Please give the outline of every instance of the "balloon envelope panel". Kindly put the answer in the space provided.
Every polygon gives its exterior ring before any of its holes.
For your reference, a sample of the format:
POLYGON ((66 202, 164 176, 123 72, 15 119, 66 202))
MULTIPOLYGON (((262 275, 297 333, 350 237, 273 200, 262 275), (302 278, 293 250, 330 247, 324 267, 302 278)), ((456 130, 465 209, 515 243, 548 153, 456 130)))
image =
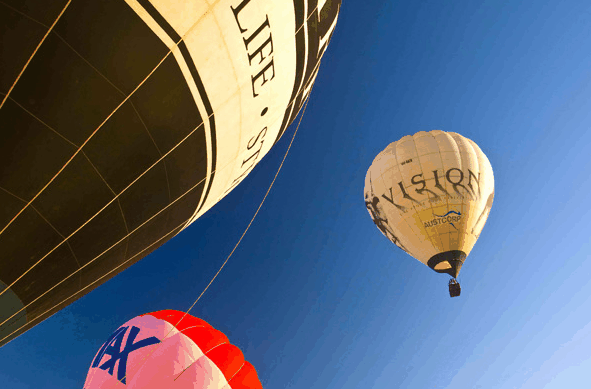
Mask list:
POLYGON ((486 221, 494 196, 494 179, 491 165, 486 156, 474 142, 458 134, 438 131, 416 133, 392 143, 376 157, 366 175, 364 196, 368 211, 381 232, 399 247, 418 260, 439 272, 444 272, 456 277, 466 257, 472 249, 486 221))
POLYGON ((336 25, 340 1, 268 0, 173 1, 169 0, 33 1, 0 3, 0 21, 3 25, 2 66, 0 81, 0 219, 0 286, 0 346, 150 253, 203 214, 241 182, 281 136, 300 110, 317 74, 320 61, 336 25))
POLYGON ((101 347, 92 361, 84 387, 85 389, 104 388, 159 388, 194 389, 205 388, 244 389, 261 389, 262 386, 252 365, 244 359, 242 352, 236 346, 231 345, 227 337, 204 321, 179 311, 164 310, 135 317, 118 328, 101 347))

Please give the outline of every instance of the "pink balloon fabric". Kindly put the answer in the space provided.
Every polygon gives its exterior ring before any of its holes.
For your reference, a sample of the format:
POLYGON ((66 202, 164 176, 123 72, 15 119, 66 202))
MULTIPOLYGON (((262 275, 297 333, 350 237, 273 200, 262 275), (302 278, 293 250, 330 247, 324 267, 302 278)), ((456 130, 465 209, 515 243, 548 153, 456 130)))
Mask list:
POLYGON ((235 346, 230 344, 228 338, 203 320, 187 315, 183 318, 183 311, 165 310, 139 316, 130 320, 116 330, 101 347, 93 359, 83 389, 140 389, 205 389, 263 389, 252 364, 244 360, 242 352, 235 346))

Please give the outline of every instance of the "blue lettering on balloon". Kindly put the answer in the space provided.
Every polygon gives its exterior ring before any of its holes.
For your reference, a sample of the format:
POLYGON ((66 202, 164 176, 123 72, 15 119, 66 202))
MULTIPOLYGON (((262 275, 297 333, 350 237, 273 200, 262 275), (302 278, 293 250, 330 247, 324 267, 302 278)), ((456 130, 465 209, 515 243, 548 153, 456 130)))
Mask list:
POLYGON ((125 385, 127 359, 130 353, 144 347, 155 344, 160 343, 159 339, 153 336, 133 343, 140 330, 138 327, 132 326, 131 328, 123 350, 121 350, 123 339, 129 327, 121 327, 115 331, 103 345, 91 365, 92 368, 99 368, 106 371, 113 376, 116 362, 119 361, 117 371, 117 379, 125 385), (111 358, 106 361, 101 365, 99 365, 104 355, 109 355, 111 358))

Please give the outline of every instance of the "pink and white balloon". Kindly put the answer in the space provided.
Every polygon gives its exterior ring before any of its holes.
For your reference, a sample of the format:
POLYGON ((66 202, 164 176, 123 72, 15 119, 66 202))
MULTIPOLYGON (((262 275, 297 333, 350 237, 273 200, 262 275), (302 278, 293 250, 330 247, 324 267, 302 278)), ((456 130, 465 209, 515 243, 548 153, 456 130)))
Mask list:
POLYGON ((201 319, 173 310, 164 310, 135 317, 118 328, 105 342, 94 357, 83 389, 115 389, 119 388, 136 389, 203 389, 207 388, 234 389, 263 389, 254 367, 244 359, 242 352, 235 346, 231 344, 226 336, 201 319))

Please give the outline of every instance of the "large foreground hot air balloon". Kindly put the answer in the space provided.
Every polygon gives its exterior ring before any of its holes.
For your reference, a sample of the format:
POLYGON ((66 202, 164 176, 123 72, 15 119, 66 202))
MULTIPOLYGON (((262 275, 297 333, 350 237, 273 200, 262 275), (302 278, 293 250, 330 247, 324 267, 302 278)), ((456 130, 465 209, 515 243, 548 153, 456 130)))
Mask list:
POLYGON ((156 249, 217 203, 245 177, 277 141, 296 116, 311 89, 323 55, 335 27, 341 0, 54 0, 0 1, 0 29, 2 36, 0 67, 0 346, 67 305, 156 249))
POLYGON ((244 359, 242 352, 235 346, 231 344, 226 336, 201 319, 173 310, 164 310, 135 317, 118 328, 99 349, 92 362, 83 389, 115 389, 119 388, 136 389, 199 389, 214 388, 237 389, 263 389, 254 367, 244 359))
POLYGON ((383 234, 404 251, 437 272, 452 275, 449 286, 451 297, 459 295, 460 287, 456 279, 465 260, 479 237, 489 214, 494 199, 494 180, 492 168, 486 156, 474 142, 456 133, 437 131, 415 133, 392 143, 375 158, 366 175, 364 195, 366 206, 374 222, 383 234))

